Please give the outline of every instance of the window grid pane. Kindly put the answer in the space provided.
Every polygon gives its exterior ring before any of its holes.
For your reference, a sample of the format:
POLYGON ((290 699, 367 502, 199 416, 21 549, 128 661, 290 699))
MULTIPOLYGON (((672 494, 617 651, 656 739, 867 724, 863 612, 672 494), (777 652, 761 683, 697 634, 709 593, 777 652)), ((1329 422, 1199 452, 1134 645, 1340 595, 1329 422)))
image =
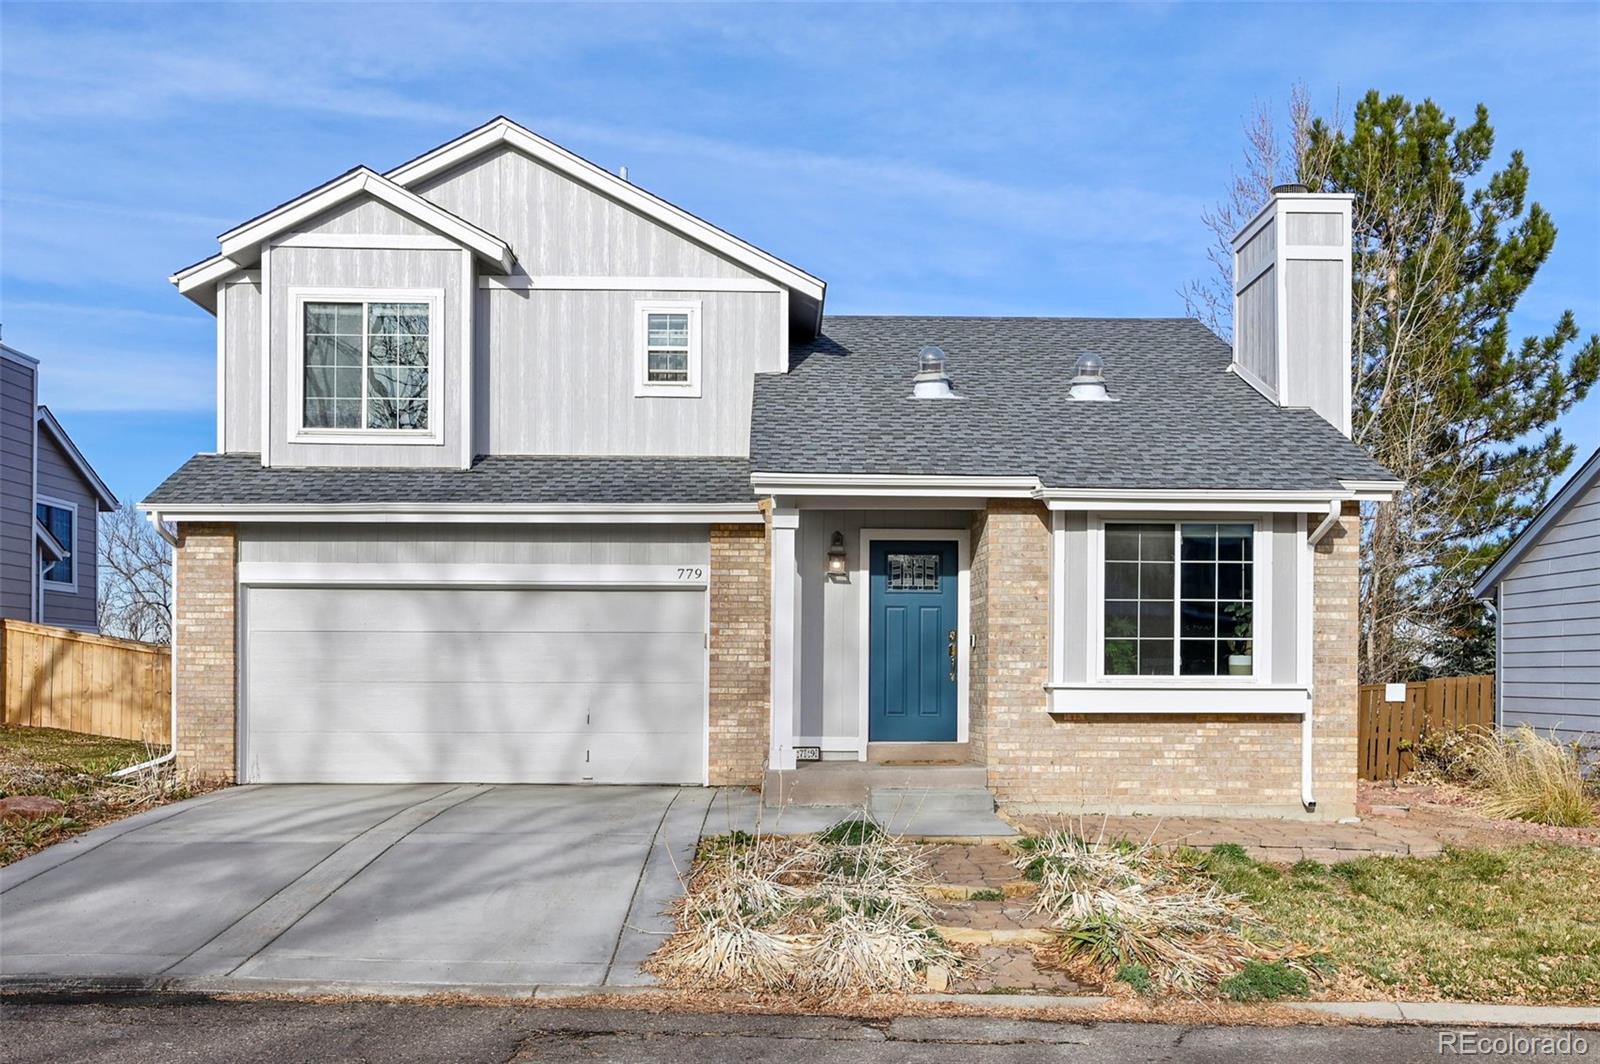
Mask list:
POLYGON ((429 304, 407 302, 309 302, 304 305, 303 425, 307 428, 426 430, 428 426, 429 350, 429 304))
POLYGON ((646 318, 646 379, 650 383, 685 384, 689 383, 689 314, 685 312, 650 312, 646 318))
MULTIPOLYGON (((73 522, 73 512, 69 509, 42 503, 36 503, 36 518, 57 541, 69 551, 75 550, 73 522)), ((65 558, 57 560, 43 570, 43 579, 49 582, 74 583, 73 559, 70 554, 65 558)))
POLYGON ((1248 676, 1253 674, 1253 524, 1182 523, 1178 524, 1118 524, 1105 526, 1104 629, 1104 671, 1106 675, 1248 676))

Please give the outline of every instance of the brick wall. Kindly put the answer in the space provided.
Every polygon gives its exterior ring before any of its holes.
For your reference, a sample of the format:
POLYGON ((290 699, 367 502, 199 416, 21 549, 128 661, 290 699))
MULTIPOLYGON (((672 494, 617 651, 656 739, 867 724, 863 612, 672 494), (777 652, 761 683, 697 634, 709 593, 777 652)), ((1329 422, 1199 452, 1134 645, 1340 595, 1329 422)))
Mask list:
POLYGON ((1313 574, 1313 715, 1315 735, 1313 774, 1319 813, 1337 817, 1354 815, 1358 758, 1359 555, 1360 521, 1359 504, 1346 503, 1341 520, 1316 547, 1313 574))
POLYGON ((236 674, 235 653, 237 530, 232 524, 181 524, 178 529, 178 545, 175 551, 176 576, 175 641, 175 695, 177 702, 177 760, 179 768, 207 778, 233 782, 235 778, 235 718, 236 674))
POLYGON ((712 785, 759 785, 763 780, 768 748, 770 720, 770 575, 768 530, 764 525, 730 524, 710 527, 710 717, 709 774, 712 785))
MULTIPOLYGON (((1070 811, 1292 813, 1300 809, 1300 722, 1279 717, 1049 715, 1045 711, 1049 653, 1050 535, 1048 513, 1037 504, 995 500, 973 525, 972 618, 976 641, 970 702, 974 755, 987 765, 990 787, 1001 801, 1070 811)), ((1355 556, 1358 518, 1351 518, 1333 532, 1317 553, 1315 572, 1315 778, 1319 816, 1342 817, 1353 812, 1355 773, 1355 605, 1358 589, 1355 556)))

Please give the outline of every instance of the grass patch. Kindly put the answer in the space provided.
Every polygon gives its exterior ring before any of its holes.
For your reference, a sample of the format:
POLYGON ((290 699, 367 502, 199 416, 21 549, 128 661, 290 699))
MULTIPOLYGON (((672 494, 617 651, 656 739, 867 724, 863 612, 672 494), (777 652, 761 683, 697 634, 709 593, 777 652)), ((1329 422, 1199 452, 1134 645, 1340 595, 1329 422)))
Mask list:
POLYGON ((67 803, 62 815, 0 823, 0 864, 7 864, 88 829, 150 807, 197 793, 199 788, 167 767, 120 780, 109 779, 109 773, 151 759, 165 751, 141 742, 75 733, 58 729, 0 726, 0 797, 28 795, 48 797, 67 803))
POLYGON ((978 902, 998 902, 1004 900, 1004 893, 1001 889, 986 888, 971 891, 968 896, 968 900, 978 902))
POLYGON ((1140 994, 1148 994, 1153 991, 1154 985, 1148 968, 1141 964, 1126 964, 1118 968, 1116 975, 1116 980, 1129 986, 1140 994))
POLYGON ((1254 861, 1208 857, 1204 871, 1225 891, 1242 897, 1262 922, 1286 938, 1309 944, 1317 953, 1315 967, 1334 969, 1374 988, 1406 997, 1509 1002, 1590 1004, 1600 999, 1600 921, 1594 916, 1594 898, 1600 894, 1600 851, 1548 844, 1536 844, 1506 851, 1450 850, 1438 858, 1368 857, 1327 867, 1302 861, 1286 870, 1254 861))
POLYGON ((1265 962, 1252 960, 1246 962, 1239 972, 1221 982, 1219 989, 1229 999, 1244 1002, 1277 1000, 1286 997, 1304 997, 1309 991, 1309 983, 1305 972, 1279 961, 1265 962))

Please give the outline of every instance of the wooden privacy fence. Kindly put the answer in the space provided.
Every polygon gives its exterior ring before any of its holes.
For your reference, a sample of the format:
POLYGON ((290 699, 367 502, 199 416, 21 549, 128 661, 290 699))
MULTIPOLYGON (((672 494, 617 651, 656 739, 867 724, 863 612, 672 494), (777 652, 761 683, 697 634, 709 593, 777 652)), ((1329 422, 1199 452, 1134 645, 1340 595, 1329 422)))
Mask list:
POLYGON ((1474 726, 1492 729, 1494 722, 1494 679, 1492 675, 1441 678, 1404 684, 1365 684, 1360 687, 1358 717, 1359 777, 1372 780, 1394 779, 1409 773, 1415 765, 1411 746, 1426 732, 1457 730, 1474 726), (1388 695, 1399 694, 1402 687, 1404 698, 1390 701, 1388 695))
POLYGON ((167 647, 12 620, 0 620, 0 690, 4 697, 4 724, 55 728, 166 745, 170 744, 171 700, 170 651, 167 647))

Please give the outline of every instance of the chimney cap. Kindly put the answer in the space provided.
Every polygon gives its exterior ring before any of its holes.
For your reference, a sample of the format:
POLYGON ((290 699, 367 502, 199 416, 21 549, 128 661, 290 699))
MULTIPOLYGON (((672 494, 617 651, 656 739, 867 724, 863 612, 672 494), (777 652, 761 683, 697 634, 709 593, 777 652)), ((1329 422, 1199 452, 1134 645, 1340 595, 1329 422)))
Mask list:
POLYGON ((1279 184, 1272 187, 1271 192, 1273 195, 1284 194, 1303 194, 1309 192, 1309 187, 1301 182, 1279 184))

